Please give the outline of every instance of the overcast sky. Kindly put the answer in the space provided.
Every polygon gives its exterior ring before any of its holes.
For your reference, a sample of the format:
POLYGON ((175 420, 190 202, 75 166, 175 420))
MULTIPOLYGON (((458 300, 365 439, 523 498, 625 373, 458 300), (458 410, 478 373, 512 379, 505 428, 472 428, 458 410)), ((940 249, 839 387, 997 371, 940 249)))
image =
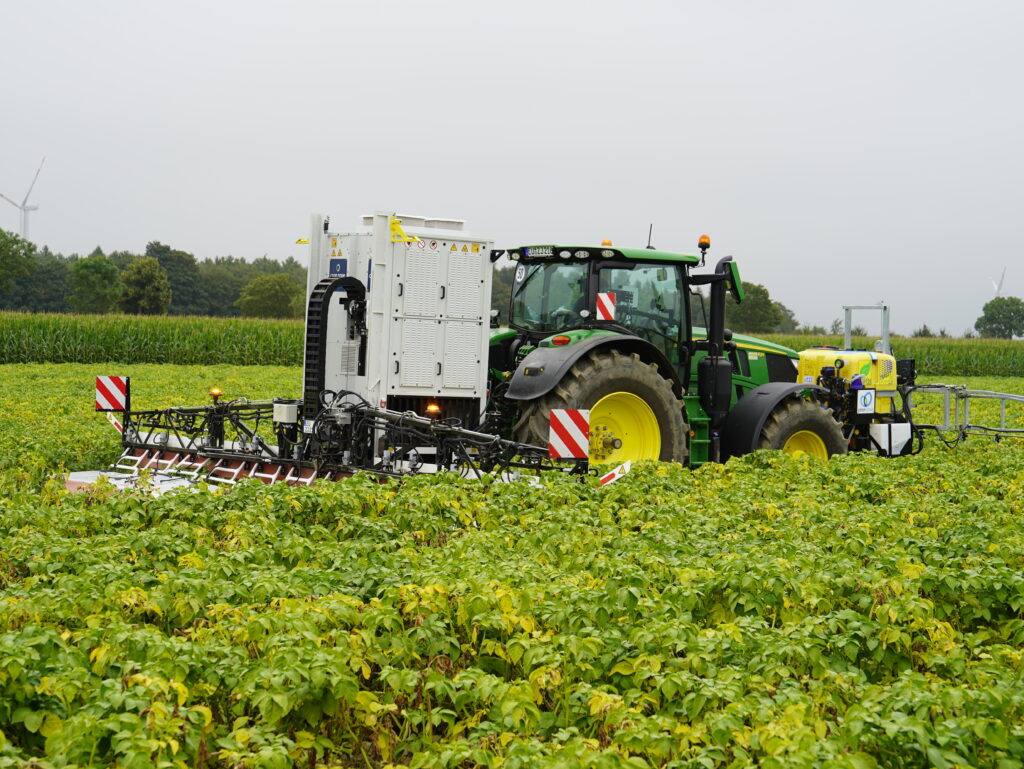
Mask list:
MULTIPOLYGON (((142 249, 154 239, 203 256, 306 257, 296 238, 306 235, 310 211, 329 213, 335 230, 356 226, 359 215, 379 209, 465 219, 471 231, 505 246, 546 242, 645 244, 650 222, 658 248, 693 253, 700 233, 712 234, 712 258, 734 254, 746 280, 764 284, 805 323, 828 325, 845 304, 890 303, 895 330, 908 334, 923 323, 958 335, 972 326, 1005 266, 1004 294, 1024 296, 1024 85, 1024 3, 978 1, 575 2, 520 0, 513 2, 317 2, 0 0, 0 192, 21 201, 43 155, 47 160, 31 198, 30 238, 62 253, 142 249)), ((0 200, 0 228, 19 231, 18 210, 0 200)))

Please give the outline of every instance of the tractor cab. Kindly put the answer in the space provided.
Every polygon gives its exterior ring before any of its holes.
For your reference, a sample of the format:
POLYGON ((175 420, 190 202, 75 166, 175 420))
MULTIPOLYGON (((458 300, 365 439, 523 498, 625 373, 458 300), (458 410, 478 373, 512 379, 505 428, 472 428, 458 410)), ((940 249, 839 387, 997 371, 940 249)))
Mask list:
POLYGON ((509 326, 527 336, 532 344, 542 343, 548 337, 579 329, 597 332, 626 333, 645 339, 663 355, 678 372, 680 365, 680 348, 690 337, 686 267, 699 261, 697 257, 645 249, 618 249, 606 245, 601 247, 533 246, 510 250, 509 257, 518 262, 512 292, 509 326))

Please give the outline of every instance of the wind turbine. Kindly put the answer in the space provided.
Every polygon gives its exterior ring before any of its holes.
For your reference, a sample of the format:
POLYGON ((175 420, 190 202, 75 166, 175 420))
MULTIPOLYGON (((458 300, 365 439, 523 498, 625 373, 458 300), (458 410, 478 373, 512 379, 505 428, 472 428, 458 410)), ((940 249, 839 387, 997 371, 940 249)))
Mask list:
POLYGON ((1000 296, 1005 278, 1006 271, 1006 267, 1004 267, 1001 277, 998 283, 994 281, 992 283, 993 287, 995 290, 995 297, 998 298, 1000 296))
POLYGON ((20 205, 0 192, 0 197, 6 200, 21 211, 21 238, 28 240, 28 213, 38 209, 37 205, 28 206, 27 201, 37 180, 45 159, 45 155, 21 204, 20 205))

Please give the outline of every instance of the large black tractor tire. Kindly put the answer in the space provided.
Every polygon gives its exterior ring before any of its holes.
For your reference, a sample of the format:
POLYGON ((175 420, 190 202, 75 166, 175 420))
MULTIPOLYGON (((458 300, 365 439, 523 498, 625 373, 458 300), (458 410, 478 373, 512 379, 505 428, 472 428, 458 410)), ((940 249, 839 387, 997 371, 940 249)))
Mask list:
POLYGON ((758 448, 779 450, 795 455, 807 454, 822 459, 848 452, 848 442, 844 437, 840 427, 829 411, 817 403, 795 396, 782 401, 769 416, 762 430, 758 448))
POLYGON ((549 413, 551 409, 591 409, 591 446, 590 461, 601 464, 646 459, 686 463, 688 456, 687 432, 683 402, 675 395, 671 382, 660 375, 656 365, 642 362, 637 354, 624 354, 616 350, 596 350, 580 358, 549 393, 523 405, 514 430, 518 441, 541 446, 547 445, 549 434, 549 413))

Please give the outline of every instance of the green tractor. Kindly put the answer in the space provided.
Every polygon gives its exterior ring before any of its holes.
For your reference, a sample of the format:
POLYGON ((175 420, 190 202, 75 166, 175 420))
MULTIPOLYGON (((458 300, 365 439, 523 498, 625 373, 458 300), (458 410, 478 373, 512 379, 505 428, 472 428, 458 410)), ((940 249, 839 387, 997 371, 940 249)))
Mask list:
POLYGON ((846 452, 849 445, 838 422, 814 392, 822 388, 796 381, 798 353, 767 341, 732 333, 724 326, 726 291, 742 302, 743 289, 736 263, 729 257, 720 260, 712 273, 693 273, 703 263, 710 240, 704 235, 699 242, 701 257, 649 249, 545 245, 510 249, 506 254, 516 265, 507 327, 492 329, 489 361, 492 402, 497 408, 499 430, 526 444, 547 445, 550 409, 588 409, 590 413, 589 460, 601 464, 650 459, 696 465, 767 448, 825 458, 846 452), (704 304, 701 286, 710 287, 706 328, 693 326, 691 305, 704 304))

